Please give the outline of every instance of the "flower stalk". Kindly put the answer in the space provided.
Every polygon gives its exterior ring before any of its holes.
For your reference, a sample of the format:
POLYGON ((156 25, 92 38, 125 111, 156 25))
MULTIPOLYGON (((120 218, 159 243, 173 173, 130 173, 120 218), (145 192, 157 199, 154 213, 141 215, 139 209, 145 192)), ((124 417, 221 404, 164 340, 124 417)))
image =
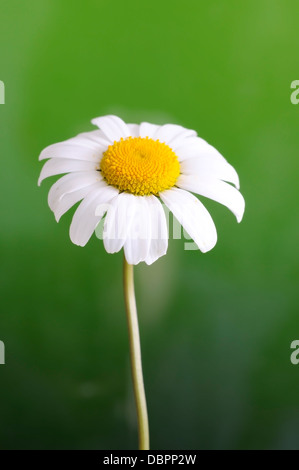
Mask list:
POLYGON ((133 265, 129 264, 124 256, 123 274, 125 303, 129 335, 130 353, 131 364, 133 384, 137 413, 139 444, 139 450, 149 450, 149 434, 148 417, 144 385, 142 367, 140 341, 138 320, 135 296, 133 265))

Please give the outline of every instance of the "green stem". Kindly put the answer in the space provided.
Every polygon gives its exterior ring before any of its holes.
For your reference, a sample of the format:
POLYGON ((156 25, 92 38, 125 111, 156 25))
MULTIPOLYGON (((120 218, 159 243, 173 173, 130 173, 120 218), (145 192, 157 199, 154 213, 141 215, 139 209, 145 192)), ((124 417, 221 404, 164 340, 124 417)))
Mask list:
POLYGON ((130 351, 131 364, 134 392, 137 412, 139 443, 139 450, 149 450, 149 432, 147 408, 146 401, 143 378, 141 356, 140 342, 138 322, 134 288, 134 280, 133 265, 128 264, 124 256, 124 265, 123 269, 124 281, 124 292, 127 318, 129 335, 130 351))

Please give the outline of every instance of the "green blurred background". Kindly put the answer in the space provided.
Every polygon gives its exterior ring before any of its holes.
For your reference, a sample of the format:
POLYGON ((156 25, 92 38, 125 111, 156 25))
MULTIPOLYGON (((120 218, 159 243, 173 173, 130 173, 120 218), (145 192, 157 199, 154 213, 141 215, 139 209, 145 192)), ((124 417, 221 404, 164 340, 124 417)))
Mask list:
POLYGON ((204 255, 197 251, 184 251, 184 241, 171 241, 167 255, 150 267, 142 264, 136 268, 136 285, 142 342, 143 360, 153 449, 299 449, 299 367, 290 363, 290 342, 299 338, 298 289, 298 188, 299 106, 290 104, 291 82, 298 78, 298 24, 299 6, 297 0, 199 1, 122 1, 0 0, 0 78, 6 86, 6 104, 0 106, 1 192, 1 301, 0 338, 6 345, 6 364, 0 366, 0 449, 134 449, 138 443, 129 364, 127 332, 122 294, 122 254, 108 255, 95 235, 84 249, 70 243, 68 231, 73 210, 57 225, 47 205, 47 193, 55 177, 36 188, 41 165, 36 159, 45 146, 91 129, 90 119, 111 112, 130 122, 174 122, 194 129, 224 154, 238 171, 247 205, 243 221, 239 226, 228 209, 211 201, 204 200, 215 221, 220 239, 214 250, 204 255))

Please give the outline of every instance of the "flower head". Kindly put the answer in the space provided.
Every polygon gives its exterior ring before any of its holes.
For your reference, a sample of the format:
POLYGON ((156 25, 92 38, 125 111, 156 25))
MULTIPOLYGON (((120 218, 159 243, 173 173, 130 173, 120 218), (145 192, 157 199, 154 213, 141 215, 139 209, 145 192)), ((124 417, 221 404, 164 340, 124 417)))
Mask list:
POLYGON ((140 124, 127 124, 118 117, 110 115, 93 119, 92 123, 98 126, 98 130, 84 133, 62 142, 51 145, 43 150, 40 155, 40 160, 48 159, 41 171, 39 183, 49 176, 67 173, 52 186, 47 201, 57 220, 75 204, 82 201, 74 214, 70 229, 70 237, 73 243, 83 246, 87 243, 102 218, 105 217, 103 237, 105 249, 110 253, 115 253, 124 248, 126 258, 129 264, 137 264, 142 261, 151 264, 166 253, 168 244, 168 232, 165 214, 162 203, 171 211, 203 253, 213 248, 217 240, 216 228, 208 211, 193 193, 212 199, 228 207, 240 222, 243 216, 245 204, 239 189, 239 179, 235 170, 216 149, 200 138, 194 130, 186 129, 178 125, 168 124, 160 126, 144 122, 140 124))

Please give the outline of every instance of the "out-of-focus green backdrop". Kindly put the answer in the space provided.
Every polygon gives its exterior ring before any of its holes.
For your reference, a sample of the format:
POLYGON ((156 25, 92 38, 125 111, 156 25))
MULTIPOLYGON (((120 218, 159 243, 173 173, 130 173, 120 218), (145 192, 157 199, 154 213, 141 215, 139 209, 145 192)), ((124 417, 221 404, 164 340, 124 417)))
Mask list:
POLYGON ((299 448, 299 367, 290 363, 290 343, 299 337, 298 286, 298 208, 299 107, 290 103, 291 81, 299 79, 298 56, 298 4, 297 0, 199 1, 120 1, 0 0, 0 78, 5 84, 6 104, 0 106, 1 208, 1 301, 0 338, 6 345, 6 365, 0 365, 0 449, 136 449, 137 433, 129 363, 127 334, 122 291, 122 255, 108 255, 95 235, 84 249, 71 244, 68 234, 72 211, 57 225, 47 205, 47 193, 55 177, 36 188, 41 165, 36 159, 45 146, 91 129, 91 118, 113 112, 129 122, 174 122, 194 129, 214 146, 237 168, 247 205, 244 218, 239 226, 227 208, 204 200, 217 225, 219 240, 214 250, 204 255, 197 251, 184 251, 184 241, 171 241, 167 255, 150 267, 139 265, 136 269, 136 284, 140 321, 144 370, 150 420, 152 448, 157 449, 278 449, 299 448))

